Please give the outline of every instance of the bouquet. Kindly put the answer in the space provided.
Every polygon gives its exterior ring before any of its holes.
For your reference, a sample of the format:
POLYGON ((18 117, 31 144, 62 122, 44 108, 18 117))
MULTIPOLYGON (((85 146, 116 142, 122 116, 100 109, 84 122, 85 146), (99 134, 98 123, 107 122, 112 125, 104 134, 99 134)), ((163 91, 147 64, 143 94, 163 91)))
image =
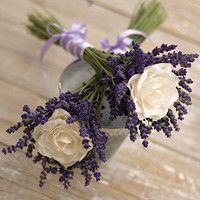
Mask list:
POLYGON ((135 12, 127 30, 118 36, 116 45, 112 45, 107 39, 102 42, 102 46, 108 50, 104 51, 92 47, 85 39, 85 26, 74 24, 71 31, 64 29, 61 24, 54 16, 46 17, 40 14, 31 14, 27 26, 31 33, 41 39, 48 40, 42 50, 41 57, 42 59, 50 45, 54 44, 59 45, 67 51, 79 59, 85 60, 95 70, 95 75, 89 80, 74 91, 69 91, 65 93, 61 93, 59 97, 55 97, 48 100, 44 106, 38 106, 35 110, 31 110, 28 105, 24 106, 20 122, 6 130, 10 134, 19 131, 23 131, 24 135, 15 144, 2 149, 3 154, 13 153, 20 149, 25 149, 27 157, 33 160, 34 163, 40 163, 42 167, 42 171, 40 177, 39 186, 42 187, 47 179, 47 174, 59 174, 59 180, 63 185, 67 190, 73 177, 76 168, 81 169, 81 173, 85 178, 85 185, 88 185, 93 177, 99 182, 101 175, 99 171, 100 161, 107 162, 106 145, 109 139, 108 134, 102 130, 102 113, 105 108, 105 102, 108 101, 110 110, 109 118, 114 121, 123 116, 125 120, 123 127, 129 131, 130 140, 134 142, 139 136, 142 140, 143 147, 148 147, 148 139, 152 131, 163 132, 167 137, 171 137, 172 131, 179 131, 178 120, 184 120, 184 116, 187 112, 186 106, 191 105, 192 102, 189 94, 193 91, 190 86, 194 81, 187 77, 187 70, 199 55, 195 54, 186 54, 176 50, 176 45, 170 45, 164 44, 159 47, 155 47, 151 52, 144 52, 140 47, 140 43, 164 21, 165 17, 165 11, 158 1, 153 0, 146 4, 142 3, 135 12))

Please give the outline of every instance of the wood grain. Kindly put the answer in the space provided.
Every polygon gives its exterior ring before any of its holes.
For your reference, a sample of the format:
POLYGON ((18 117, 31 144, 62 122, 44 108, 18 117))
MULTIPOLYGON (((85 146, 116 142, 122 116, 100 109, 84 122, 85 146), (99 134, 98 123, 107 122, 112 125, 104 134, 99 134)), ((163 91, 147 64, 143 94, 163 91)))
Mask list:
MULTIPOLYGON (((102 20, 110 21, 114 19, 124 26, 127 26, 129 19, 116 13, 111 13, 110 11, 100 7, 90 6, 84 2, 80 1, 74 1, 76 5, 68 3, 68 7, 63 8, 64 1, 60 1, 60 4, 55 5, 50 1, 43 1, 42 5, 35 1, 32 3, 25 1, 21 4, 17 4, 15 8, 12 7, 12 1, 7 1, 7 5, 11 7, 8 11, 2 7, 1 13, 8 16, 10 24, 15 24, 15 37, 6 33, 14 34, 12 32, 13 27, 7 24, 2 22, 5 31, 0 34, 6 39, 2 41, 2 48, 6 48, 2 53, 2 57, 9 53, 6 47, 6 41, 13 45, 9 46, 10 56, 12 53, 12 58, 9 62, 5 60, 5 67, 1 69, 2 71, 0 76, 4 81, 12 82, 12 80, 16 80, 16 84, 37 94, 44 98, 54 96, 57 94, 57 81, 62 68, 57 66, 65 66, 65 56, 68 64, 71 61, 70 56, 66 57, 66 53, 57 47, 50 49, 46 59, 48 63, 43 64, 49 74, 49 80, 44 80, 39 69, 39 63, 37 62, 39 54, 38 50, 41 48, 42 42, 27 34, 24 28, 24 25, 27 19, 26 16, 33 10, 41 10, 41 7, 48 7, 50 11, 55 13, 63 22, 68 27, 71 21, 68 18, 72 19, 72 21, 76 21, 78 16, 74 16, 74 12, 76 12, 80 19, 87 23, 89 26, 89 40, 97 46, 101 38, 109 36, 107 33, 113 36, 107 38, 112 39, 122 30, 122 27, 103 23, 104 27, 102 27, 102 20), (23 22, 22 25, 18 22, 17 18, 12 18, 12 9, 22 9, 22 12, 18 15, 19 19, 23 22), (27 72, 26 76, 18 76, 20 72, 25 70, 27 72), (13 60, 19 60, 18 65, 13 65, 13 60), (65 21, 64 16, 65 12, 69 15, 65 21), (113 31, 111 32, 106 31, 111 27, 113 31), (54 5, 56 7, 55 11, 51 10, 54 5), (94 24, 91 14, 96 20, 94 24), (17 42, 16 44, 12 38, 16 38, 17 42), (90 31, 93 31, 93 35, 90 36, 90 31), (28 64, 24 65, 24 60, 28 64), (31 51, 27 51, 30 47, 31 51), (31 75, 31 79, 27 78, 31 75), (99 29, 101 26, 101 32, 99 29)), ((157 31, 157 32, 152 35, 152 40, 155 45, 159 45, 163 42, 170 43, 174 43, 178 44, 180 49, 186 52, 198 52, 200 48, 196 45, 183 40, 172 35, 157 31)), ((173 149, 173 148, 179 151, 183 151, 188 153, 191 156, 198 155, 194 158, 199 158, 198 146, 193 149, 193 143, 188 144, 190 140, 190 137, 194 138, 192 132, 187 141, 180 139, 180 145, 177 145, 175 141, 168 140, 161 136, 155 138, 156 142, 164 142, 173 149), (187 151, 183 149, 187 147, 187 151), (188 145, 185 145, 186 141, 188 145)), ((197 63, 193 68, 192 75, 198 86, 199 82, 197 75, 199 73, 197 63)), ((198 104, 199 94, 197 89, 195 95, 194 100, 196 106, 198 104)), ((153 44, 146 42, 143 47, 147 49, 152 48, 153 44)), ((200 109, 195 109, 193 116, 197 116, 200 109)), ((189 128, 183 129, 183 133, 191 128, 189 122, 189 128)), ((195 120, 195 117, 189 118, 195 120)), ((193 121, 192 124, 196 124, 193 121)))
MULTIPOLYGON (((198 20, 200 8, 200 2, 197 0, 190 1, 186 0, 174 0, 176 1, 161 0, 162 3, 166 9, 168 14, 168 20, 162 25, 161 30, 177 36, 194 43, 200 44, 200 31, 196 28, 200 26, 200 21, 198 20)), ((98 5, 115 12, 119 13, 124 16, 131 17, 131 16, 133 12, 133 7, 137 6, 137 1, 130 0, 126 0, 125 4, 123 0, 109 0, 111 1, 103 0, 90 0, 90 2, 92 2, 98 5)))
MULTIPOLYGON (((190 109, 190 114, 182 125, 182 130, 180 134, 175 133, 172 139, 166 139, 162 134, 153 133, 150 146, 146 151, 141 146, 140 141, 133 144, 127 139, 112 159, 106 165, 102 166, 103 177, 100 183, 93 182, 89 187, 85 188, 81 176, 77 175, 69 191, 64 191, 58 182, 57 177, 51 176, 44 189, 38 189, 38 180, 40 169, 37 165, 33 166, 31 162, 25 158, 23 152, 19 151, 16 155, 0 156, 0 200, 53 199, 70 199, 74 200, 79 199, 105 200, 142 199, 200 199, 200 182, 199 175, 200 171, 199 120, 200 110, 199 106, 200 94, 199 63, 196 63, 190 73, 195 82, 193 89, 193 100, 194 104, 190 109)), ((11 144, 19 138, 20 133, 9 136, 4 131, 7 127, 19 119, 21 108, 24 104, 28 104, 32 107, 43 104, 46 99, 58 95, 58 78, 64 67, 72 61, 72 57, 58 47, 52 47, 46 57, 43 66, 49 75, 48 79, 44 79, 40 70, 41 64, 38 63, 39 51, 43 43, 30 35, 24 28, 27 18, 27 14, 34 11, 48 11, 55 14, 68 29, 74 21, 82 21, 88 25, 88 41, 98 47, 101 39, 106 37, 114 42, 117 34, 126 28, 134 5, 137 2, 133 0, 117 1, 94 0, 92 5, 85 1, 77 0, 61 0, 57 1, 49 0, 23 0, 19 1, 13 0, 0 0, 0 45, 1 49, 0 54, 1 61, 0 70, 0 129, 1 133, 0 142, 1 148, 7 144, 11 144)), ((164 42, 178 44, 180 49, 186 52, 199 52, 199 31, 196 27, 200 26, 198 18, 200 4, 197 0, 169 1, 162 0, 163 4, 169 11, 169 18, 162 27, 151 36, 153 44, 147 41, 143 45, 143 49, 149 49, 164 42)))

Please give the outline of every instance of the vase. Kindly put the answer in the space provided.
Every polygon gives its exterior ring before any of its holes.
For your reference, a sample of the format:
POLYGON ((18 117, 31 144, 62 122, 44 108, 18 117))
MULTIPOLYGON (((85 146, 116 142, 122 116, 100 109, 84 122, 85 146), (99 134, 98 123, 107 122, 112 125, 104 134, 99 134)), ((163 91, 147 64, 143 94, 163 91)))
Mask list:
MULTIPOLYGON (((106 144, 106 157, 107 159, 111 158, 128 135, 129 131, 124 128, 123 129, 126 119, 125 117, 120 117, 113 121, 109 119, 110 108, 108 103, 106 100, 104 104, 105 108, 102 112, 102 122, 101 127, 102 125, 102 130, 107 133, 108 137, 109 138, 107 143, 106 144)), ((59 84, 59 92, 62 93, 75 90, 78 87, 84 82, 87 82, 95 73, 91 66, 83 60, 78 60, 73 62, 65 68, 60 77, 59 84)))

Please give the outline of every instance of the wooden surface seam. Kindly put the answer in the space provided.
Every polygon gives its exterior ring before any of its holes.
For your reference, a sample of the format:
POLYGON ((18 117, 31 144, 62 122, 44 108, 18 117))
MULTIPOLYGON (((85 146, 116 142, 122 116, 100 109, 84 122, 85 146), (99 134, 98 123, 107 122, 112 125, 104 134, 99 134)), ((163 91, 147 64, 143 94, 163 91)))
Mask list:
MULTIPOLYGON (((17 151, 16 155, 0 156, 0 200, 45 200, 49 199, 62 200, 77 200, 81 199, 90 200, 131 200, 135 199, 184 200, 195 200, 200 199, 200 139, 199 135, 200 131, 199 124, 200 109, 199 105, 200 97, 200 70, 198 61, 193 66, 189 73, 194 80, 192 97, 194 105, 189 108, 189 114, 181 125, 181 133, 173 133, 172 139, 167 139, 162 133, 152 133, 149 149, 143 149, 140 140, 133 144, 127 138, 112 159, 101 167, 102 174, 102 180, 99 184, 94 182, 89 186, 84 188, 84 182, 78 171, 69 191, 65 191, 59 183, 56 176, 49 176, 46 186, 42 189, 37 186, 41 169, 38 165, 33 165, 31 161, 25 158, 23 151, 17 151)), ((71 24, 76 21, 80 21, 88 25, 88 41, 100 48, 100 39, 107 38, 114 43, 117 35, 127 27, 133 8, 136 4, 137 0, 89 0, 92 4, 85 0, 42 0, 1 0, 0 5, 0 56, 1 60, 0 71, 0 148, 13 143, 20 137, 21 133, 10 135, 5 133, 6 128, 19 120, 22 106, 27 104, 34 108, 38 105, 43 104, 47 98, 58 96, 58 80, 63 69, 72 61, 72 57, 59 47, 51 47, 42 65, 38 62, 40 50, 44 42, 30 35, 25 28, 28 14, 35 11, 47 11, 59 18, 66 28, 70 28, 71 24), (41 65, 50 76, 45 80, 41 73, 41 65)), ((176 43, 183 52, 190 53, 200 53, 200 23, 199 19, 200 5, 199 0, 176 0, 172 1, 166 0, 160 0, 168 11, 168 18, 161 28, 151 35, 152 43, 146 41, 141 47, 146 50, 151 50, 153 46, 165 43, 176 43)))

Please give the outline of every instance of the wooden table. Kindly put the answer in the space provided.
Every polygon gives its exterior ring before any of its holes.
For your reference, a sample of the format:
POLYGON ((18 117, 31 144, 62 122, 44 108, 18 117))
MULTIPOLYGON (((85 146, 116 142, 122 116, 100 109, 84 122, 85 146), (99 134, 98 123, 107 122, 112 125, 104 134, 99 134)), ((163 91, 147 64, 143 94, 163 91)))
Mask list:
MULTIPOLYGON (((102 166, 103 177, 100 183, 93 183, 85 189, 81 178, 78 174, 69 191, 65 191, 54 176, 50 176, 45 187, 41 190, 38 186, 40 168, 24 157, 24 153, 20 151, 16 154, 8 156, 0 155, 0 200, 47 200, 51 199, 60 200, 76 200, 80 199, 91 200, 123 200, 146 199, 158 200, 187 199, 200 199, 200 131, 199 124, 200 108, 199 104, 200 96, 200 65, 197 61, 190 73, 195 82, 193 86, 193 105, 187 118, 181 125, 182 129, 180 133, 174 133, 172 138, 168 139, 160 133, 154 133, 151 138, 149 149, 142 148, 140 140, 134 144, 127 139, 112 159, 106 165, 102 166)), ((29 34, 25 28, 28 13, 35 11, 48 11, 56 15, 66 27, 70 27, 73 22, 78 21, 86 23, 88 27, 88 41, 98 47, 101 39, 106 37, 115 42, 117 35, 126 28, 137 0, 92 0, 88 1, 78 0, 8 0, 0 0, 0 117, 0 128, 1 132, 0 141, 1 147, 14 143, 20 134, 9 136, 3 131, 18 120, 21 112, 21 108, 25 103, 32 107, 44 103, 47 98, 58 95, 58 78, 64 67, 71 62, 72 57, 58 47, 51 47, 43 65, 50 77, 45 80, 40 71, 41 67, 38 61, 40 50, 43 43, 29 34)), ((143 44, 143 48, 148 50, 154 46, 165 42, 178 44, 180 49, 185 52, 200 52, 200 14, 200 0, 161 0, 168 11, 169 17, 159 30, 154 33, 151 38, 154 44, 147 41, 143 44)))

